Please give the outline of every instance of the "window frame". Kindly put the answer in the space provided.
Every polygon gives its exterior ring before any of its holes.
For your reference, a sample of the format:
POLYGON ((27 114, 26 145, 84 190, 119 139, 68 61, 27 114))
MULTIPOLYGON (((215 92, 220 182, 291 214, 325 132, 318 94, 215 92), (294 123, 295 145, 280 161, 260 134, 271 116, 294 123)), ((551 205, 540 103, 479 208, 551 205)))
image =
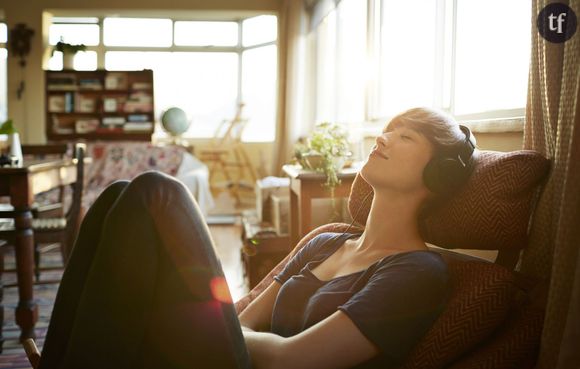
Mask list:
MULTIPOLYGON (((96 22, 90 24, 97 24, 99 27, 99 41, 98 45, 90 46, 86 46, 86 51, 95 51, 97 55, 97 69, 105 69, 105 56, 107 52, 114 51, 125 51, 132 52, 136 51, 169 52, 201 52, 203 53, 214 52, 236 53, 238 60, 238 64, 236 102, 238 105, 242 100, 242 73, 243 69, 242 54, 246 51, 253 49, 275 45, 278 52, 279 47, 280 19, 278 14, 265 12, 264 13, 249 15, 232 19, 226 18, 222 19, 206 18, 187 18, 179 17, 147 15, 135 15, 125 14, 120 17, 125 18, 133 18, 170 19, 172 23, 172 39, 171 46, 164 47, 130 46, 108 46, 104 44, 104 20, 109 17, 101 15, 87 15, 86 18, 95 18, 96 22), (237 23, 238 29, 238 35, 237 44, 233 46, 180 46, 175 44, 175 23, 179 21, 191 21, 232 22, 237 23), (243 30, 243 21, 261 15, 270 15, 276 17, 277 25, 277 34, 275 40, 247 46, 243 46, 242 32, 243 30)), ((74 19, 78 19, 79 17, 60 16, 54 15, 53 18, 57 18, 58 22, 51 22, 51 24, 85 24, 87 23, 71 22, 66 21, 67 18, 74 19)), ((154 138, 165 138, 170 136, 165 132, 157 128, 158 124, 156 124, 154 138)), ((206 137, 197 137, 185 136, 184 139, 209 139, 206 137)), ((248 141, 251 142, 274 142, 276 134, 274 131, 274 136, 271 140, 263 141, 248 141)), ((278 72, 280 63, 281 62, 277 61, 276 69, 278 72)), ((276 86, 279 85, 277 76, 276 78, 276 86)), ((272 124, 276 125, 276 116, 272 124)), ((275 95, 279 94, 276 88, 275 95)))
MULTIPOLYGON (((1 77, 6 77, 1 79, 3 86, 0 86, 0 93, 4 94, 4 111, 7 116, 0 116, 0 124, 6 119, 8 119, 8 83, 7 64, 6 67, 6 75, 1 77)), ((8 40, 10 31, 6 22, 4 19, 0 19, 0 24, 4 24, 6 28, 7 34, 7 38, 6 42, 0 41, 0 49, 4 49, 8 53, 8 40)), ((8 60, 6 58, 6 63, 8 60)))
MULTIPOLYGON (((501 109, 459 115, 455 115, 455 94, 457 31, 457 0, 436 0, 435 42, 435 85, 433 93, 434 106, 455 116, 458 121, 481 132, 515 132, 522 131, 525 114, 525 101, 523 108, 501 109)), ((384 21, 382 9, 385 2, 390 0, 366 0, 367 14, 367 54, 370 58, 371 72, 374 78, 370 78, 366 88, 365 105, 365 120, 361 127, 363 131, 374 132, 392 117, 380 114, 380 82, 382 77, 381 66, 381 26, 384 21)), ((318 41, 318 28, 322 22, 311 25, 310 31, 318 41)), ((332 12, 336 12, 338 17, 340 0, 334 0, 334 8, 330 11, 326 10, 326 16, 332 12)), ((316 82, 312 82, 311 93, 318 100, 316 82)), ((337 21, 335 32, 337 36, 337 46, 339 43, 340 25, 337 21)), ((318 44, 314 50, 313 70, 316 70, 317 59, 316 55, 318 44)), ((311 10, 312 14, 316 14, 316 4, 311 10)), ((338 56, 339 50, 338 45, 333 52, 338 56)), ((319 113, 315 110, 311 116, 316 117, 319 113)), ((330 109, 336 111, 336 106, 330 109)))

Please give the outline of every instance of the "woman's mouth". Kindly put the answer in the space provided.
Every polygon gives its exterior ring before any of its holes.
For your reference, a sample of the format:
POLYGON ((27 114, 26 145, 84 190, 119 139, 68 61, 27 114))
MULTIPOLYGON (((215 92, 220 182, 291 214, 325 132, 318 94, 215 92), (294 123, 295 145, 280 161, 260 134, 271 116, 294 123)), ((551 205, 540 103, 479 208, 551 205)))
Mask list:
POLYGON ((370 155, 375 156, 381 157, 382 158, 386 160, 390 159, 387 156, 379 151, 379 150, 375 148, 371 151, 370 155))

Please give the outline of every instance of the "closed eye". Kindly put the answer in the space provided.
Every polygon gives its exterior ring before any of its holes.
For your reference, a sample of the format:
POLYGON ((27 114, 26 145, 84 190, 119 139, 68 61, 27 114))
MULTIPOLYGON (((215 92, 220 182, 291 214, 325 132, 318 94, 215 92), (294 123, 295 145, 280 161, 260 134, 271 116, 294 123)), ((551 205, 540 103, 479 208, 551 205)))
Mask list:
POLYGON ((409 136, 405 135, 400 135, 401 138, 406 139, 412 140, 413 139, 409 136))

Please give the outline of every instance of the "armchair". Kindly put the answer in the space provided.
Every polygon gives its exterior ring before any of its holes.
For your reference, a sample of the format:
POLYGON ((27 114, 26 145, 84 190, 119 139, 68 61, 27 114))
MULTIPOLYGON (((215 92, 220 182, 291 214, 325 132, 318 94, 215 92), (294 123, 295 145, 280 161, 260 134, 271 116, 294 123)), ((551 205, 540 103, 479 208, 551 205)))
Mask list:
MULTIPOLYGON (((513 270, 518 260, 520 252, 526 246, 528 227, 540 186, 549 169, 549 161, 534 151, 524 150, 507 153, 480 151, 474 172, 468 184, 452 200, 429 215, 424 224, 424 236, 431 248, 441 253, 449 266, 453 291, 446 309, 403 363, 402 368, 533 368, 543 322, 543 308, 541 302, 533 299, 539 287, 537 282, 513 270), (499 250, 495 263, 449 250, 455 248, 481 250, 499 250)), ((316 228, 305 235, 291 253, 282 261, 245 297, 235 303, 238 314, 269 285, 293 255, 316 235, 325 232, 344 232, 348 224, 333 223, 316 228)), ((373 196, 366 196, 373 188, 358 174, 353 184, 349 198, 349 211, 354 216, 360 230, 364 227, 373 196)))

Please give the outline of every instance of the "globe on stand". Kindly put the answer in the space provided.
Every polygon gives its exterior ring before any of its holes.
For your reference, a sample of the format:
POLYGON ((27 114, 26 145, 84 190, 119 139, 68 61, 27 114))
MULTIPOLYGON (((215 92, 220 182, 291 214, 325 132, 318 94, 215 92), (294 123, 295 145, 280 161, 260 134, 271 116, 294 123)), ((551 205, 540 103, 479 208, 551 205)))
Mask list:
POLYGON ((172 107, 163 112, 161 119, 162 126, 172 137, 173 144, 178 144, 182 145, 183 143, 180 136, 188 130, 191 124, 191 121, 187 119, 186 113, 181 109, 177 107, 172 107))

